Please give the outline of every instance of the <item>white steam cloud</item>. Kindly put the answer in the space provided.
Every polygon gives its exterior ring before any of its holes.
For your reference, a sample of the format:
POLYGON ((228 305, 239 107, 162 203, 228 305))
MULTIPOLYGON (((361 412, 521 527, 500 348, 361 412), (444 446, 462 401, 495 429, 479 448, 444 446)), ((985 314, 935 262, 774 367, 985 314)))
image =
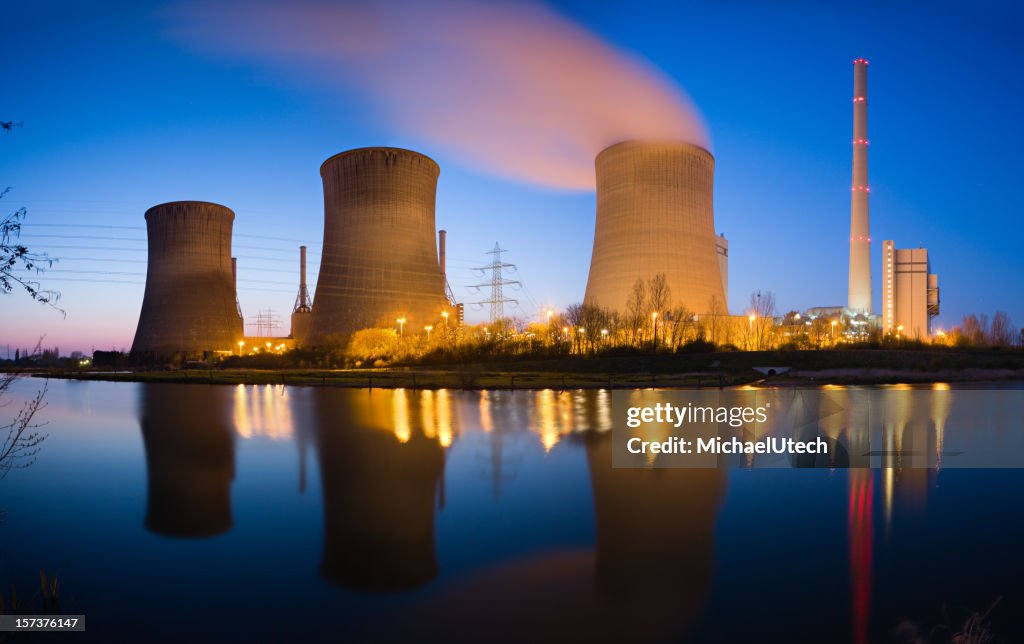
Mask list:
POLYGON ((405 2, 375 3, 305 2, 277 3, 181 3, 168 12, 173 38, 204 51, 242 57, 278 67, 350 93, 362 93, 373 101, 372 107, 399 130, 466 164, 500 176, 552 187, 587 190, 594 187, 593 157, 610 144, 633 138, 679 139, 710 147, 703 121, 684 92, 650 66, 613 47, 580 26, 542 6, 533 3, 405 2))

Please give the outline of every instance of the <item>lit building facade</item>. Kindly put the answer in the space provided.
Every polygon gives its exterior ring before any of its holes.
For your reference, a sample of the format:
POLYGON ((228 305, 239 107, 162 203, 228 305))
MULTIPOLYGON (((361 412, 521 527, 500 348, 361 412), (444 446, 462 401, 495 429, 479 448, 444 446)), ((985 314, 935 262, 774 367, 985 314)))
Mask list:
POLYGON ((883 265, 882 269, 883 289, 883 332, 901 337, 924 340, 930 337, 930 319, 939 313, 939 292, 936 274, 931 274, 927 248, 896 249, 893 240, 883 241, 883 265))

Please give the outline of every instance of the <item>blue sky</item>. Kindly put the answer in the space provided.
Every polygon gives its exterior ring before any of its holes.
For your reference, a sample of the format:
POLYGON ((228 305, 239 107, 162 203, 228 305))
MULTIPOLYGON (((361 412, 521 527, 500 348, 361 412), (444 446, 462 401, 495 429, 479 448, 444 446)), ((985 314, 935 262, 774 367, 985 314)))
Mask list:
MULTIPOLYGON (((417 149, 441 163, 436 223, 449 231, 449 279, 459 300, 487 299, 464 287, 480 279, 468 269, 488 262, 487 252, 497 240, 520 269, 519 316, 580 301, 586 282, 594 224, 594 194, 588 191, 558 189, 496 175, 453 150, 428 148, 429 143, 396 127, 354 86, 322 82, 259 59, 220 55, 185 45, 169 33, 167 11, 158 4, 94 5, 35 3, 8 10, 3 26, 4 92, 0 117, 24 122, 24 127, 0 137, 0 184, 13 188, 0 204, 5 212, 27 206, 26 243, 61 259, 44 282, 61 291, 66 318, 17 296, 3 297, 0 350, 33 345, 40 334, 63 351, 130 346, 141 305, 145 266, 144 210, 161 202, 190 198, 218 202, 234 209, 241 306, 248 319, 271 306, 285 325, 296 292, 297 244, 307 243, 315 280, 323 218, 319 164, 331 154, 362 145, 392 145, 417 149)), ((730 239, 730 310, 742 311, 752 290, 773 290, 781 310, 843 304, 846 298, 852 110, 852 59, 869 58, 869 124, 874 296, 878 308, 881 240, 928 247, 942 290, 941 328, 953 325, 964 313, 1007 310, 1018 325, 1024 323, 1024 263, 1020 256, 1021 99, 1024 21, 1019 10, 1004 4, 833 3, 618 3, 564 2, 549 7, 615 48, 645 61, 687 92, 704 116, 716 158, 715 226, 730 239)), ((487 311, 469 307, 469 319, 483 319, 487 311)))

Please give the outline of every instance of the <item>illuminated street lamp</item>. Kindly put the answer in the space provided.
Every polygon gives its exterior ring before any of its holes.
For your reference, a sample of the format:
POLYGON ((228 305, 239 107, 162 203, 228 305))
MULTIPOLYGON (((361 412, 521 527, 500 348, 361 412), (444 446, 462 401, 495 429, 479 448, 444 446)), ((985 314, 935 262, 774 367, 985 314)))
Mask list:
POLYGON ((837 320, 832 320, 831 323, 831 333, 834 344, 835 342, 835 329, 837 324, 837 320))
POLYGON ((903 325, 899 325, 898 327, 897 325, 897 338, 900 338, 902 334, 904 327, 903 325))
POLYGON ((449 314, 447 310, 441 312, 441 314, 444 320, 444 325, 446 329, 448 325, 448 320, 449 314))
MULTIPOLYGON (((751 336, 753 333, 753 326, 755 321, 758 315, 751 313, 748 318, 749 322, 749 329, 751 336)), ((753 339, 752 337, 751 340, 753 339)))
POLYGON ((654 350, 657 351, 657 323, 658 313, 659 312, 655 311, 651 313, 652 320, 653 334, 654 350))
POLYGON ((400 336, 404 336, 404 325, 406 322, 406 318, 402 317, 401 317, 396 320, 400 327, 400 336))
POLYGON ((424 328, 427 334, 427 339, 429 343, 430 336, 431 330, 432 332, 433 326, 431 325, 425 325, 424 328))
POLYGON ((241 356, 243 352, 243 348, 245 344, 244 340, 240 340, 239 342, 238 340, 238 352, 241 356))

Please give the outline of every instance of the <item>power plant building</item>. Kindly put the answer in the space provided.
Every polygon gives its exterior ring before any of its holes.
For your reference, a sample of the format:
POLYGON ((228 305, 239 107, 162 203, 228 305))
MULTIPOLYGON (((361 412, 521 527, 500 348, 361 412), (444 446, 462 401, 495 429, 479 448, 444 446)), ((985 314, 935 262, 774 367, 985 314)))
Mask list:
POLYGON ((696 313, 707 313, 713 297, 726 308, 724 281, 720 266, 722 246, 715 234, 713 211, 713 185, 714 159, 710 152, 699 146, 679 141, 634 140, 616 144, 602 151, 596 158, 597 204, 594 246, 584 302, 589 304, 624 312, 638 278, 645 281, 664 273, 671 292, 671 306, 683 306, 696 313))
POLYGON ((364 328, 387 326, 394 327, 398 319, 404 319, 404 328, 417 330, 428 324, 437 324, 446 303, 444 281, 434 240, 436 187, 440 169, 433 160, 416 152, 395 148, 374 147, 351 150, 326 159, 320 170, 324 188, 324 239, 320 270, 311 314, 309 343, 313 345, 341 342, 351 333, 364 328))
POLYGON ((883 241, 883 333, 900 337, 923 340, 930 338, 930 319, 939 313, 939 293, 937 275, 931 273, 927 249, 896 249, 893 240, 883 241))
POLYGON ((157 359, 208 357, 213 354, 231 352, 243 335, 243 325, 237 303, 231 247, 234 213, 222 205, 199 201, 181 201, 158 205, 147 210, 148 263, 144 298, 131 354, 157 359))
POLYGON ((867 84, 867 60, 860 58, 854 61, 853 132, 853 164, 851 194, 850 252, 849 263, 848 310, 856 314, 872 315, 872 306, 870 255, 871 243, 869 213, 869 202, 870 188, 868 183, 867 84))
POLYGON ((721 275, 722 286, 725 300, 721 303, 723 308, 727 307, 728 297, 729 292, 728 289, 728 241, 723 234, 719 234, 715 239, 719 270, 721 275))

